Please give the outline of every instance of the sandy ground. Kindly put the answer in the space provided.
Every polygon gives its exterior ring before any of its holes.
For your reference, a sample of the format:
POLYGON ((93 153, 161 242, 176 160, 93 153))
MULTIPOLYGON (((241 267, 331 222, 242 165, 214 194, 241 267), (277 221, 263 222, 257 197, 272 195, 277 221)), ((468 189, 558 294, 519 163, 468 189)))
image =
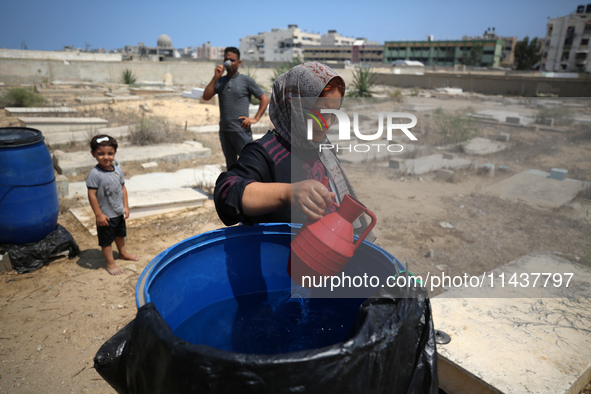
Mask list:
MULTIPOLYGON (((556 209, 533 208, 522 202, 503 200, 482 192, 485 187, 526 169, 535 168, 546 171, 554 167, 567 168, 571 178, 591 181, 591 135, 584 131, 562 133, 525 130, 512 135, 508 150, 488 156, 486 161, 508 166, 509 170, 491 177, 479 175, 475 170, 458 171, 451 181, 437 180, 433 174, 405 176, 381 163, 344 166, 362 202, 376 214, 379 221, 375 229, 378 245, 386 249, 403 262, 408 261, 410 270, 417 274, 442 270, 449 274, 467 273, 477 275, 527 254, 537 252, 552 252, 581 263, 585 259, 581 247, 586 229, 583 198, 579 197, 572 202, 556 209), (440 222, 453 223, 454 229, 441 228, 440 222)), ((60 258, 34 273, 19 275, 14 271, 2 272, 0 279, 0 392, 20 393, 47 392, 57 393, 74 392, 110 393, 114 392, 93 368, 93 357, 104 342, 135 317, 135 286, 142 269, 161 251, 191 236, 222 227, 211 201, 202 207, 158 217, 130 220, 128 226, 127 249, 141 256, 138 262, 116 261, 126 270, 122 276, 110 276, 104 268, 104 261, 96 240, 66 209, 75 202, 64 201, 59 221, 74 237, 82 252, 74 259, 60 258)), ((194 100, 172 97, 145 101, 151 114, 163 116, 183 127, 215 123, 217 108, 194 100)), ((140 103, 124 102, 88 109, 89 113, 101 112, 113 117, 112 123, 125 122, 116 115, 137 108, 140 103)), ((216 133, 194 134, 196 139, 212 149, 212 157, 203 162, 223 163, 216 133)), ((482 137, 493 136, 502 131, 499 127, 482 126, 482 137)), ((123 169, 127 177, 144 172, 139 165, 123 169)), ((74 106, 72 97, 55 95, 54 101, 74 106)), ((0 116, 0 126, 13 125, 14 119, 0 116)), ((196 164, 181 163, 163 168, 168 171, 196 164)))

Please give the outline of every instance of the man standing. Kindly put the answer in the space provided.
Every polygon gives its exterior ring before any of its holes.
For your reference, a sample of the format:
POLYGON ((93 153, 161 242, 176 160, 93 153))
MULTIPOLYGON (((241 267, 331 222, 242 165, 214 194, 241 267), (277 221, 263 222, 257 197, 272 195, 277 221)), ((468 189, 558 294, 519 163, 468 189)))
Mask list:
POLYGON ((224 65, 219 65, 215 68, 213 78, 206 87, 202 96, 204 100, 209 100, 217 93, 219 97, 220 117, 220 126, 219 135, 222 148, 226 161, 227 171, 235 163, 242 149, 247 143, 252 141, 251 125, 257 123, 264 113, 269 103, 268 97, 251 77, 239 73, 237 69, 241 66, 240 51, 234 47, 227 47, 224 52, 224 65), (259 109, 253 118, 249 118, 249 109, 251 94, 260 100, 259 109), (228 73, 222 77, 225 67, 228 73))

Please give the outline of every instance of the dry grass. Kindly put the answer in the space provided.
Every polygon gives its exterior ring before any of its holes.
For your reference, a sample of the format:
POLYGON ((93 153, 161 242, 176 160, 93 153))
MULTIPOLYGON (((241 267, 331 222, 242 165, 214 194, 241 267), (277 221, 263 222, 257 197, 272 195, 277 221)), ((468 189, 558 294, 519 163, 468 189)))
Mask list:
POLYGON ((165 117, 141 115, 137 117, 130 128, 129 135, 129 141, 134 145, 139 145, 141 146, 164 143, 179 143, 192 138, 192 134, 186 131, 180 126, 170 122, 165 117))

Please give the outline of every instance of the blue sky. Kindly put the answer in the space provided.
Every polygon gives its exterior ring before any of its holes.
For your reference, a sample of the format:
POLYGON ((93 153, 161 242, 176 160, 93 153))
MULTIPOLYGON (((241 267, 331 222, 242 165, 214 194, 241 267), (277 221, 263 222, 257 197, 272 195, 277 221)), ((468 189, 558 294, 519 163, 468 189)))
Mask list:
POLYGON ((269 2, 173 0, 165 1, 141 0, 0 0, 0 48, 21 49, 23 45, 32 50, 60 50, 65 45, 73 45, 77 48, 104 48, 109 50, 139 43, 154 47, 158 37, 165 32, 170 37, 175 47, 199 46, 208 41, 215 46, 239 46, 239 38, 276 28, 286 28, 288 24, 297 24, 302 30, 324 34, 330 29, 336 29, 341 35, 349 37, 365 37, 373 41, 424 40, 426 35, 433 35, 435 40, 460 39, 465 35, 480 35, 489 27, 495 27, 496 33, 503 36, 530 37, 543 37, 548 17, 553 18, 568 15, 576 10, 576 6, 585 2, 569 0, 422 0, 356 1, 343 0, 335 3, 326 1, 307 1, 269 2))

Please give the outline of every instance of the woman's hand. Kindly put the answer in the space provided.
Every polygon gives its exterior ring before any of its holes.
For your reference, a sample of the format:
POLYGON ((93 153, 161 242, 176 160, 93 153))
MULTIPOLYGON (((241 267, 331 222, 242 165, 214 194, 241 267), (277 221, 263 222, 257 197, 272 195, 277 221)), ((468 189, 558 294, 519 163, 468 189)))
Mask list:
POLYGON ((300 210, 305 214, 308 219, 315 221, 321 219, 325 210, 331 206, 333 202, 332 200, 336 195, 336 193, 330 191, 321 183, 315 180, 306 180, 292 184, 291 189, 291 206, 300 210))

